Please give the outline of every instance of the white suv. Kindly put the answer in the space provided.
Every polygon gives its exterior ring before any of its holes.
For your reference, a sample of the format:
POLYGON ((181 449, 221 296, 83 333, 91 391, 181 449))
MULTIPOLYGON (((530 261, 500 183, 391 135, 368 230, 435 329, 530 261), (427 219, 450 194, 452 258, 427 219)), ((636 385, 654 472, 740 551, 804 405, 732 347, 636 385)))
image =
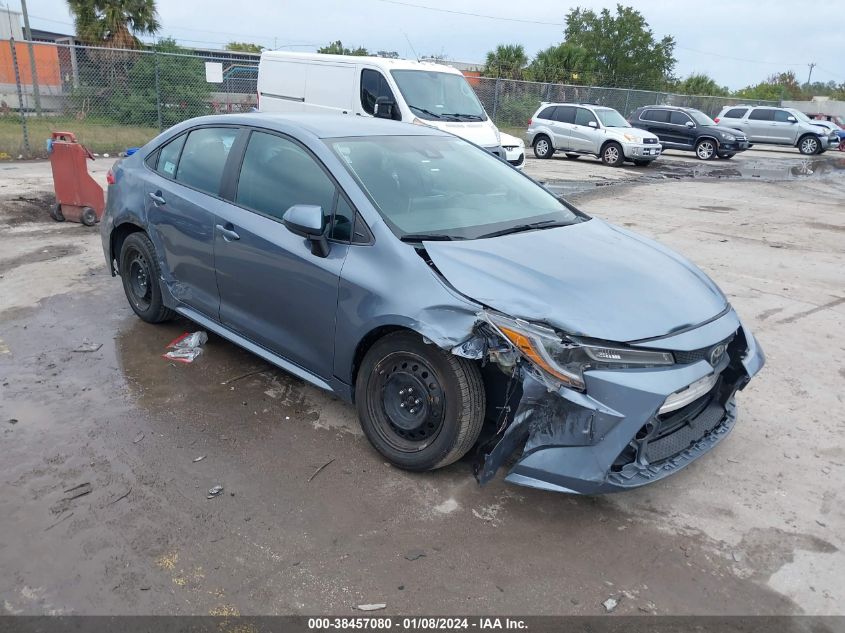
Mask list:
POLYGON ((626 159, 638 166, 645 166, 658 157, 663 149, 658 137, 650 132, 632 127, 618 111, 608 107, 584 104, 568 104, 544 103, 529 121, 527 137, 534 149, 535 156, 542 159, 551 158, 556 151, 563 151, 568 159, 576 159, 585 154, 597 156, 607 165, 620 167, 626 159))

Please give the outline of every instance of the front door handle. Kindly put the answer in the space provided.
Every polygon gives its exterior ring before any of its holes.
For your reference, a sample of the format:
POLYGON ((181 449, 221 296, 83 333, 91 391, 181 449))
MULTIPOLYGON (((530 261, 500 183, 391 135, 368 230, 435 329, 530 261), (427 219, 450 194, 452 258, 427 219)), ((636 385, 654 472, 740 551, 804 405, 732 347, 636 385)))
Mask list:
MULTIPOLYGON (((233 230, 233 227, 229 228, 220 224, 216 224, 216 229, 222 236, 225 241, 229 242, 239 240, 239 234, 233 230)), ((228 226, 232 226, 230 223, 228 226)))
POLYGON ((155 193, 151 192, 148 194, 151 200, 157 205, 163 205, 167 203, 162 195, 161 191, 156 191, 155 193))

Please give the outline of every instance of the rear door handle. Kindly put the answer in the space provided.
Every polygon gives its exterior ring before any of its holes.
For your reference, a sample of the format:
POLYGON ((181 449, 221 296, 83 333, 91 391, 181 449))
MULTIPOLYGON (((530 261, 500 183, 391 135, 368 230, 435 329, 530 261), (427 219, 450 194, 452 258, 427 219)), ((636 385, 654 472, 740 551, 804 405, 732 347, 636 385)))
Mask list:
POLYGON ((163 205, 167 203, 162 195, 161 191, 154 192, 156 193, 151 192, 148 194, 151 200, 157 205, 163 205))
POLYGON ((216 229, 222 236, 225 241, 229 242, 239 240, 239 234, 233 230, 234 228, 230 223, 228 226, 233 228, 229 228, 220 224, 216 224, 216 229))

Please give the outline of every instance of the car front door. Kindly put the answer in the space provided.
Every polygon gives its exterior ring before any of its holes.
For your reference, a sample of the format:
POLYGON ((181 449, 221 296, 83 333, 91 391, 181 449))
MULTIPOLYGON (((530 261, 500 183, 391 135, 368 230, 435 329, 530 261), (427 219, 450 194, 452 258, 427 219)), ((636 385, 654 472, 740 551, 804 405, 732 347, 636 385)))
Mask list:
POLYGON ((747 118, 747 134, 750 142, 758 142, 769 143, 774 142, 773 129, 774 110, 767 108, 755 108, 749 114, 747 118))
POLYGON ((691 148, 695 146, 695 125, 692 119, 683 111, 674 110, 669 112, 668 136, 670 137, 672 142, 682 147, 691 148))
POLYGON ((570 142, 572 149, 581 152, 588 152, 598 154, 600 148, 598 122, 595 116, 590 110, 580 107, 575 107, 575 117, 573 123, 570 127, 570 142))
POLYGON ((797 143, 796 132, 798 128, 797 119, 794 115, 786 110, 773 110, 773 120, 771 124, 771 134, 773 142, 784 144, 793 144, 797 143))
POLYGON ((349 228, 354 215, 349 204, 326 170, 310 152, 291 138, 253 129, 246 140, 240 172, 233 175, 227 192, 232 201, 217 217, 215 243, 215 261, 220 298, 220 321, 237 333, 319 377, 331 377, 334 355, 334 337, 339 275, 349 247, 349 228), (332 240, 326 257, 313 254, 308 240, 289 231, 282 223, 282 216, 289 207, 299 204, 321 206, 332 240), (338 234, 345 226, 345 235, 338 234))
POLYGON ((148 159, 147 166, 154 170, 145 184, 145 204, 150 233, 160 257, 164 260, 163 273, 164 281, 175 299, 213 319, 218 319, 219 297, 214 266, 214 236, 215 212, 226 206, 220 195, 221 181, 227 159, 238 132, 237 127, 201 127, 181 135, 164 146, 148 159))

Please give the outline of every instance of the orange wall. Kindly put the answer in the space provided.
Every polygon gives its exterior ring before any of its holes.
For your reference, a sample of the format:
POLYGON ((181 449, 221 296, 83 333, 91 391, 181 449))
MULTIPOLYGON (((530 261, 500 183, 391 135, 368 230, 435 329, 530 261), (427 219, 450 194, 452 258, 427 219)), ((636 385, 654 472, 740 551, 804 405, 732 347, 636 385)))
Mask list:
MULTIPOLYGON (((33 43, 33 51, 36 63, 36 71, 39 85, 59 86, 62 84, 57 48, 50 45, 33 43)), ((0 83, 7 84, 15 84, 15 77, 9 40, 0 40, 0 83)), ((32 85, 30 60, 28 47, 26 43, 15 42, 16 51, 21 83, 25 85, 32 85)))

